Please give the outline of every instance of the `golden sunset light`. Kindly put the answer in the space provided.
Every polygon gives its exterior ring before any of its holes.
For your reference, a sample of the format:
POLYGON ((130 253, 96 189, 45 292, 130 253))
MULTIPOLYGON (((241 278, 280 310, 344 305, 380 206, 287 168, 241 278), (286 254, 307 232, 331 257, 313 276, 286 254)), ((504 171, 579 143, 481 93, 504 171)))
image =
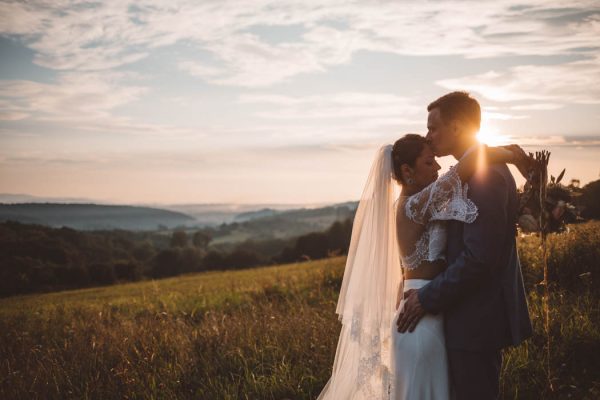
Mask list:
POLYGON ((480 130, 477 135, 477 139, 480 143, 485 144, 489 146, 497 146, 506 145, 511 143, 511 137, 503 135, 499 133, 499 130, 489 125, 484 125, 480 130))

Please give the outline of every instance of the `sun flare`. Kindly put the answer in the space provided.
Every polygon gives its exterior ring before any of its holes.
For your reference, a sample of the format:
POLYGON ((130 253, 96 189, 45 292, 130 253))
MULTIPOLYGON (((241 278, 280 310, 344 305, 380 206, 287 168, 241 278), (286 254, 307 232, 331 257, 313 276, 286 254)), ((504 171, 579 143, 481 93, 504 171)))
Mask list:
POLYGON ((497 129, 493 127, 489 126, 482 126, 480 130, 477 135, 477 139, 480 143, 485 144, 489 146, 498 146, 505 145, 510 143, 510 138, 507 136, 499 134, 497 129))

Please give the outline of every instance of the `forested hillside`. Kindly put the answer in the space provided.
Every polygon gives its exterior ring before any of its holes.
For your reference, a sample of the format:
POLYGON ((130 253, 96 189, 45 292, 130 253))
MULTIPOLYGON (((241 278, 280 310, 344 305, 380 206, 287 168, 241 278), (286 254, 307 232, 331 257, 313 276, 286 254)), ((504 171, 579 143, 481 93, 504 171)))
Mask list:
POLYGON ((248 240, 232 245, 211 245, 211 235, 203 230, 188 232, 181 230, 170 232, 138 232, 119 230, 86 232, 67 228, 52 228, 40 225, 11 222, 0 223, 0 296, 78 288, 154 278, 174 276, 186 273, 251 267, 282 262, 322 258, 337 254, 344 254, 347 250, 352 226, 351 219, 335 223, 325 230, 287 239, 248 240))

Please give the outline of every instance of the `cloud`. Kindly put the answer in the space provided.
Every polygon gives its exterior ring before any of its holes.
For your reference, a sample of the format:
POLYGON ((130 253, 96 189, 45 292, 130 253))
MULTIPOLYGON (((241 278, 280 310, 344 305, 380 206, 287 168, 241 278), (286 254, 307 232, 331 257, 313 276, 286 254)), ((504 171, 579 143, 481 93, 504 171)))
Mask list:
POLYGON ((485 111, 485 107, 483 112, 482 110, 482 120, 486 121, 487 120, 501 120, 499 121, 513 120, 526 119, 530 117, 526 115, 517 115, 492 111, 485 111))
POLYGON ((44 26, 43 20, 44 20, 45 11, 39 9, 35 6, 19 2, 2 2, 0 5, 0 31, 5 34, 30 36, 43 30, 44 26))
POLYGON ((238 102, 243 105, 256 106, 255 116, 260 118, 260 126, 267 129, 260 136, 275 140, 277 144, 286 143, 296 147, 302 144, 322 146, 372 142, 382 143, 391 140, 406 131, 425 130, 426 109, 417 98, 409 98, 386 93, 370 92, 342 92, 324 95, 293 96, 269 93, 261 93, 240 95, 238 102))
POLYGON ((60 74, 55 83, 43 83, 25 80, 0 80, 0 105, 5 109, 0 115, 0 120, 18 120, 29 119, 46 125, 59 124, 70 130, 88 130, 100 132, 115 132, 145 135, 174 135, 191 134, 190 130, 171 126, 137 122, 130 118, 113 115, 115 109, 138 100, 149 90, 144 87, 125 84, 124 79, 133 77, 131 73, 105 72, 65 72, 60 74))
POLYGON ((563 107, 563 105, 554 103, 530 103, 532 104, 517 105, 509 107, 511 110, 522 111, 544 111, 555 110, 559 109, 563 107))
POLYGON ((327 27, 315 27, 302 35, 302 41, 298 42, 271 43, 264 38, 248 32, 240 33, 233 33, 221 40, 205 44, 202 49, 209 51, 219 63, 218 68, 198 61, 184 61, 179 63, 180 69, 187 71, 194 76, 200 77, 213 84, 253 87, 268 86, 277 83, 286 81, 297 75, 305 73, 317 73, 326 71, 329 66, 343 64, 350 61, 353 53, 362 47, 359 43, 364 42, 360 33, 349 31, 342 31, 327 27))
POLYGON ((466 90, 476 92, 491 100, 502 102, 533 101, 538 105, 534 108, 530 105, 524 105, 530 109, 554 109, 557 105, 569 103, 588 104, 600 104, 600 86, 596 85, 600 78, 600 56, 595 58, 554 65, 526 65, 514 67, 502 72, 491 71, 481 74, 452 79, 439 80, 436 84, 451 90, 466 90), (546 103, 540 107, 538 102, 546 103))
POLYGON ((535 147, 540 148, 545 146, 556 147, 576 147, 580 146, 591 147, 596 147, 600 146, 600 136, 596 135, 585 136, 577 135, 552 135, 548 136, 519 136, 513 138, 518 144, 527 147, 535 147))
POLYGON ((222 43, 211 44, 208 48, 211 52, 217 55, 224 67, 218 68, 207 66, 197 62, 188 61, 179 64, 192 75, 203 78, 212 83, 226 85, 254 87, 267 86, 287 79, 301 73, 325 70, 316 59, 315 55, 305 51, 302 47, 294 44, 272 45, 260 41, 257 36, 250 34, 244 34, 234 40, 227 40, 222 43))
POLYGON ((28 117, 28 114, 22 112, 14 111, 0 111, 0 120, 5 121, 15 121, 24 119, 28 117))
POLYGON ((239 99, 240 103, 265 104, 270 106, 270 112, 261 112, 259 115, 265 118, 280 119, 305 119, 350 118, 354 120, 358 118, 400 118, 411 123, 416 121, 423 122, 424 107, 415 103, 415 99, 384 93, 352 92, 341 92, 329 95, 292 96, 273 94, 263 94, 241 95, 239 99), (273 112, 273 107, 277 109, 273 112))
POLYGON ((178 63, 178 68, 183 71, 188 72, 190 75, 198 77, 211 78, 220 76, 224 73, 222 69, 199 62, 189 61, 183 61, 178 63))
POLYGON ((597 39, 600 33, 600 8, 594 0, 574 0, 565 8, 562 1, 532 0, 525 5, 516 0, 503 0, 492 2, 454 1, 430 2, 348 2, 339 0, 321 1, 286 1, 258 0, 215 2, 148 0, 131 5, 117 0, 85 3, 73 0, 60 2, 0 2, 0 34, 22 36, 29 47, 36 51, 35 62, 44 67, 60 70, 93 71, 111 69, 141 60, 158 48, 184 42, 211 55, 221 65, 217 70, 191 57, 174 61, 182 70, 215 84, 254 87, 267 86, 286 81, 300 74, 322 72, 332 66, 347 63, 359 51, 387 52, 404 55, 460 55, 472 58, 505 55, 593 55, 598 50, 597 39), (261 36, 251 32, 255 26, 293 26, 300 32, 291 40, 280 42, 269 40, 267 32, 261 36))
POLYGON ((96 118, 107 116, 109 111, 121 105, 126 104, 138 98, 145 92, 145 88, 120 85, 121 74, 113 73, 65 73, 59 77, 56 83, 50 84, 24 80, 0 80, 0 98, 9 99, 14 108, 25 111, 29 114, 36 113, 47 118, 64 119, 96 118))
POLYGON ((148 150, 142 151, 138 150, 125 152, 113 150, 111 151, 81 150, 76 153, 65 149, 61 149, 52 152, 27 150, 3 155, 3 162, 7 164, 22 165, 36 164, 42 166, 80 166, 90 168, 109 168, 109 169, 134 167, 143 170, 149 168, 180 167, 197 168, 206 164, 206 155, 190 149, 185 149, 176 151, 168 150, 148 150))

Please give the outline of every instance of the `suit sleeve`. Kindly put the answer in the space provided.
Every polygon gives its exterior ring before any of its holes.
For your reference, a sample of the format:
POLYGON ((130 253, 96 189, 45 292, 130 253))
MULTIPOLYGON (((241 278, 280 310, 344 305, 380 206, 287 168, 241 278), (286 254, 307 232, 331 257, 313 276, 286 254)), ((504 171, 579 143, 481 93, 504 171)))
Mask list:
POLYGON ((492 278, 492 268, 497 265, 505 236, 507 219, 508 186, 503 176, 491 167, 486 169, 484 175, 477 174, 469 182, 469 197, 475 204, 480 212, 474 222, 464 224, 463 235, 463 250, 451 265, 428 284, 421 288, 418 293, 419 300, 423 308, 429 313, 439 313, 451 307, 462 298, 466 297, 478 287, 480 283, 492 278))

